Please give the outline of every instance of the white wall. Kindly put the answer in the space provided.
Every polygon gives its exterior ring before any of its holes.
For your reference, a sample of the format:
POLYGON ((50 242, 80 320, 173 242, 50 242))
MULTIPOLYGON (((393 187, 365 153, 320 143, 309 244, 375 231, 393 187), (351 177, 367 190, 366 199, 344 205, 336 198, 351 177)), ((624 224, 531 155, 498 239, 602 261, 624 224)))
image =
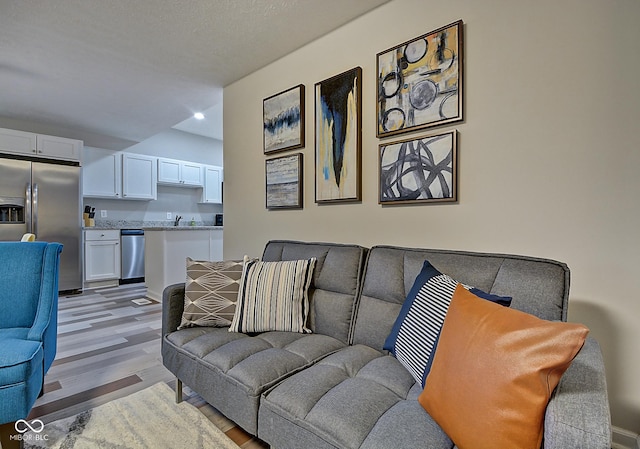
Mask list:
POLYGON ((173 129, 169 129, 147 139, 124 150, 126 152, 170 158, 201 163, 203 164, 223 166, 223 141, 189 133, 173 129))
POLYGON ((569 319, 586 323, 603 347, 614 425, 640 433, 640 302, 637 297, 640 286, 638 252, 640 248, 640 177, 636 174, 640 165, 640 90, 637 79, 640 72, 639 29, 640 3, 634 0, 541 0, 536 2, 504 0, 425 2, 421 0, 395 0, 224 89, 225 249, 226 258, 260 254, 265 243, 274 238, 347 242, 365 245, 384 244, 515 253, 558 259, 567 263, 573 271, 569 319), (442 129, 459 129, 459 203, 382 208, 377 202, 378 143, 375 132, 376 53, 459 19, 465 21, 465 121, 442 129), (356 66, 363 68, 363 202, 320 206, 314 203, 314 83, 356 66), (262 99, 300 83, 306 84, 306 146, 304 153, 304 210, 266 211, 262 148, 262 99))

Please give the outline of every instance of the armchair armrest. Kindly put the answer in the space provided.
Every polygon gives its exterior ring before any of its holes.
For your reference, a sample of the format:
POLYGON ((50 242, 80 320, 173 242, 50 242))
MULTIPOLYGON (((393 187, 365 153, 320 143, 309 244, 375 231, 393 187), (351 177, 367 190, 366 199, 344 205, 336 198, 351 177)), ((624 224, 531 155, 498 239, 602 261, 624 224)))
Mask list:
POLYGON ((544 449, 606 449, 611 448, 611 422, 606 383, 604 364, 599 344, 592 337, 588 337, 583 347, 561 379, 547 407, 545 418, 544 449))
POLYGON ((166 287, 163 292, 162 303, 162 334, 163 336, 176 330, 180 324, 184 308, 185 287, 185 283, 178 283, 166 287))
MULTIPOLYGON (((44 355, 43 362, 44 373, 48 371, 54 360, 57 352, 58 312, 58 285, 60 256, 63 249, 63 245, 56 243, 47 243, 44 249, 41 272, 41 284, 40 288, 38 306, 33 324, 28 333, 27 339, 42 342, 44 355)), ((35 243, 27 243, 32 246, 35 243)))
POLYGON ((47 330, 53 328, 53 336, 55 341, 55 335, 57 331, 57 311, 58 289, 58 281, 59 261, 62 250, 62 245, 57 243, 49 243, 45 246, 42 261, 41 283, 37 310, 33 324, 28 332, 27 339, 42 342, 44 339, 44 335, 47 330))

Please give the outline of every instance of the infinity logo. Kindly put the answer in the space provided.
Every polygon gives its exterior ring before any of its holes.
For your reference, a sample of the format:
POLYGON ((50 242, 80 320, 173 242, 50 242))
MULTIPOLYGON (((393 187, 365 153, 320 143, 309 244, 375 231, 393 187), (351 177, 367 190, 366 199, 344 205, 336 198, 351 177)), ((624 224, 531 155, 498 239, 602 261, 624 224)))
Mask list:
POLYGON ((23 419, 15 421, 15 430, 20 433, 23 434, 29 430, 30 430, 36 433, 40 433, 44 428, 44 424, 41 420, 37 419, 32 420, 30 423, 23 419))

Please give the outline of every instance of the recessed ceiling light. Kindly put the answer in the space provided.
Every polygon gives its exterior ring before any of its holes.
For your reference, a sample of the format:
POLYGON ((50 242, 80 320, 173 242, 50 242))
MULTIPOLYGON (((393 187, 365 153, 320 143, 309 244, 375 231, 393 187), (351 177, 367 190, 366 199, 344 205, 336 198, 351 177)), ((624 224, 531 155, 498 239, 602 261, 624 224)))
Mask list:
POLYGON ((205 118, 204 114, 200 112, 196 112, 194 115, 194 118, 198 120, 201 120, 205 118))

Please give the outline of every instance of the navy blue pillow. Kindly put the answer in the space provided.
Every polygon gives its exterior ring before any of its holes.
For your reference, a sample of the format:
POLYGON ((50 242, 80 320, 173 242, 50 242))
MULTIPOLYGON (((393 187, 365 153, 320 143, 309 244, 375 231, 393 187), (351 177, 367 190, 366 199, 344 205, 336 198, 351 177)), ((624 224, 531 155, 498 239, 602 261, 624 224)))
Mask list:
MULTIPOLYGON (((430 262, 425 260, 421 271, 416 278, 396 320, 391 332, 385 341, 384 348, 392 353, 408 370, 416 380, 424 387, 426 378, 430 370, 442 327, 454 292, 458 282, 447 275, 439 272, 430 262)), ((499 296, 486 293, 476 288, 461 284, 468 290, 479 297, 508 307, 511 303, 512 298, 499 296)))

